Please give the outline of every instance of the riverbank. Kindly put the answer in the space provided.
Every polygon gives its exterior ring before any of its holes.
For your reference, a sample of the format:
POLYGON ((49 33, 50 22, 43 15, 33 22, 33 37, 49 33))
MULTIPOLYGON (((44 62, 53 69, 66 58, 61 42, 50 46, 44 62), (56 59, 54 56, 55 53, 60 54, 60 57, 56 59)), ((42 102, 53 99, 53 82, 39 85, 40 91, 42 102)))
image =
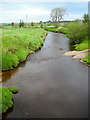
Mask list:
POLYGON ((72 45, 73 51, 72 53, 78 52, 80 51, 81 53, 81 50, 84 57, 83 59, 82 57, 82 61, 88 64, 90 64, 90 55, 88 52, 87 56, 84 55, 83 50, 85 50, 90 49, 90 41, 88 37, 88 25, 87 23, 77 22, 68 22, 70 23, 65 23, 60 26, 61 27, 56 28, 53 26, 51 26, 45 27, 45 30, 58 33, 62 33, 69 38, 70 44, 72 45))
POLYGON ((77 51, 69 51, 64 53, 63 56, 72 56, 73 59, 79 59, 80 61, 81 62, 88 65, 89 67, 90 65, 90 64, 84 61, 83 59, 86 58, 86 55, 87 57, 90 51, 90 49, 85 49, 87 50, 77 51))
POLYGON ((41 29, 34 29, 28 28, 30 29, 24 28, 5 28, 7 29, 3 29, 2 34, 2 67, 2 71, 10 70, 18 66, 20 63, 25 61, 28 55, 29 55, 35 52, 41 48, 44 42, 45 38, 45 37, 47 34, 47 32, 45 30, 41 29))

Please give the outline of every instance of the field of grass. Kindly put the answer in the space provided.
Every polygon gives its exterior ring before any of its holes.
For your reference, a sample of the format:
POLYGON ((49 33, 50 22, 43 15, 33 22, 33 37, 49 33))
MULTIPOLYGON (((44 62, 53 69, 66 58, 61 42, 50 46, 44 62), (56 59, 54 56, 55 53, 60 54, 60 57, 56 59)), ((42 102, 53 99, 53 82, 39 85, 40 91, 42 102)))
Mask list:
POLYGON ((25 61, 28 54, 29 54, 33 51, 37 50, 38 48, 42 48, 41 47, 44 42, 44 37, 46 36, 47 32, 42 29, 37 29, 21 28, 4 28, 2 32, 2 65, 0 65, 2 69, 2 71, 13 69, 15 67, 19 64, 19 62, 25 61))

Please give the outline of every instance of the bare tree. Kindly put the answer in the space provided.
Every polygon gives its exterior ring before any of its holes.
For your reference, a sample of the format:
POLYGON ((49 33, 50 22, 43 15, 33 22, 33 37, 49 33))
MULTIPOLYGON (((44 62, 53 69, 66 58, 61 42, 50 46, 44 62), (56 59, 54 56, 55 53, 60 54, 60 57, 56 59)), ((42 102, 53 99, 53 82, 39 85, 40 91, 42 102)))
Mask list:
POLYGON ((66 14, 66 9, 64 8, 54 8, 53 10, 52 8, 51 14, 51 18, 54 23, 55 23, 56 27, 58 27, 60 22, 65 14, 66 14))

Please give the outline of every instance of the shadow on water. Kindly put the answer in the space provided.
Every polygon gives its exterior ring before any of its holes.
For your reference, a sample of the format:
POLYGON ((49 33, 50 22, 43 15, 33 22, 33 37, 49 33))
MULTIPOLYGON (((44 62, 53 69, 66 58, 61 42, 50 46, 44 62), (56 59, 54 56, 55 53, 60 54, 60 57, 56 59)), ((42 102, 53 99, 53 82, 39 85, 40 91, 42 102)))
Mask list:
POLYGON ((20 68, 20 67, 24 67, 26 62, 23 62, 19 64, 18 67, 11 70, 10 70, 3 72, 2 73, 2 79, 3 83, 6 82, 8 81, 6 80, 8 80, 16 73, 17 73, 20 68))
POLYGON ((69 50, 71 51, 75 50, 75 46, 71 44, 69 44, 69 50))
POLYGON ((7 71, 3 72, 2 73, 2 80, 3 82, 7 82, 7 80, 11 78, 17 71, 18 73, 18 68, 19 67, 15 68, 12 70, 7 71))
POLYGON ((13 111, 13 106, 7 110, 7 112, 2 114, 2 120, 6 120, 5 119, 8 115, 10 113, 13 111))

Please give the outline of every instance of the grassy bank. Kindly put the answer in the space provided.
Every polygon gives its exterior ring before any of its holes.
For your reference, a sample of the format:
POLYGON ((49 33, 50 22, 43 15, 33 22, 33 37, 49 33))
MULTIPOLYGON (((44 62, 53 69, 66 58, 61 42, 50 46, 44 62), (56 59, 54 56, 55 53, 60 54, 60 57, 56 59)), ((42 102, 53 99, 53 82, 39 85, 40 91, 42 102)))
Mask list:
MULTIPOLYGON (((90 49, 90 40, 88 38, 88 23, 76 22, 68 22, 70 23, 65 23, 58 28, 52 27, 45 27, 45 30, 49 31, 54 32, 64 33, 70 40, 71 46, 72 44, 74 49, 75 47, 75 50, 81 51, 80 50, 90 49)), ((88 58, 90 58, 90 54, 84 59, 82 60, 88 63, 90 63, 90 59, 88 58)))
POLYGON ((13 106, 14 102, 13 101, 14 93, 18 92, 18 88, 16 88, 12 86, 8 88, 2 87, 0 85, 0 112, 4 112, 3 113, 7 111, 7 110, 13 106))
POLYGON ((28 54, 32 53, 32 51, 36 51, 37 49, 41 48, 42 44, 44 43, 44 39, 47 33, 48 32, 46 32, 42 29, 35 29, 19 28, 4 28, 2 32, 2 69, 3 71, 12 69, 17 66, 20 62, 25 61, 28 54))

